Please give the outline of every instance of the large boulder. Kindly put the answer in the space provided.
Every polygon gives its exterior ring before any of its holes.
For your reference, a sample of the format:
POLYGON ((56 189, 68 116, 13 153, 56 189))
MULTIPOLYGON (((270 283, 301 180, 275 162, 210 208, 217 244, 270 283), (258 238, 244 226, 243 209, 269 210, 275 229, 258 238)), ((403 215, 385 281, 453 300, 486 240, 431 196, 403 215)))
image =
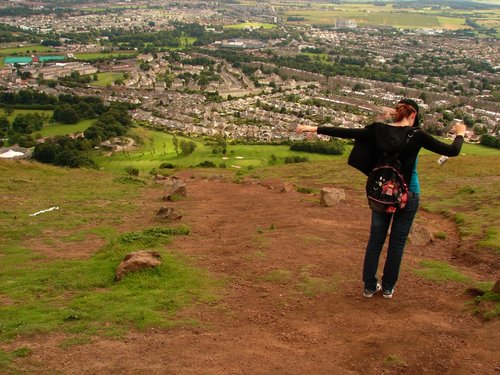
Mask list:
POLYGON ((320 205, 326 207, 328 207, 333 206, 346 199, 346 197, 344 189, 334 188, 323 188, 320 192, 320 205))
POLYGON ((156 267, 161 264, 161 257, 159 253, 155 251, 140 251, 127 254, 123 260, 119 265, 116 270, 115 275, 115 280, 120 280, 127 274, 132 272, 136 272, 140 270, 156 267))
POLYGON ((165 194, 163 198, 163 200, 171 201, 173 196, 181 196, 183 197, 187 196, 187 192, 186 185, 184 181, 180 179, 174 179, 170 178, 170 179, 165 180, 165 194))
POLYGON ((156 214, 157 218, 162 219, 169 221, 171 221, 178 220, 182 218, 182 215, 175 211, 175 209, 170 207, 162 207, 156 214))
POLYGON ((420 246, 424 246, 431 242, 435 240, 433 233, 426 227, 422 225, 417 223, 413 223, 409 236, 410 241, 413 245, 420 246))

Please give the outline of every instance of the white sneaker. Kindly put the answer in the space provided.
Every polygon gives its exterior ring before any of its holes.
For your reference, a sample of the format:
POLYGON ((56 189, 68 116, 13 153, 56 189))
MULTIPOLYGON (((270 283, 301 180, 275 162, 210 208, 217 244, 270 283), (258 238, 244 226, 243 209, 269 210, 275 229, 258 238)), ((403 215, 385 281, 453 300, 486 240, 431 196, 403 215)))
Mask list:
POLYGON ((371 297, 382 289, 382 287, 378 282, 375 290, 372 290, 365 288, 363 292, 363 296, 367 298, 371 298, 371 297))
POLYGON ((393 295, 394 291, 394 288, 390 289, 384 289, 383 292, 383 297, 387 299, 391 299, 393 295))

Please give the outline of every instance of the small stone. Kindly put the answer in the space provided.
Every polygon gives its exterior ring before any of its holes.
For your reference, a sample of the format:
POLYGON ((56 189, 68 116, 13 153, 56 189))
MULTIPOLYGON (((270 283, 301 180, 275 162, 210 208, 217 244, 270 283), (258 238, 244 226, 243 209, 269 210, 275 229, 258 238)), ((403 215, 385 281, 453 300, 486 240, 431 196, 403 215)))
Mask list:
POLYGON ((289 193, 295 191, 294 185, 290 183, 284 183, 280 189, 280 192, 285 193, 289 193))
POLYGON ((161 219, 165 219, 171 221, 178 220, 182 218, 182 215, 175 211, 175 209, 170 207, 162 207, 156 214, 157 218, 161 219))

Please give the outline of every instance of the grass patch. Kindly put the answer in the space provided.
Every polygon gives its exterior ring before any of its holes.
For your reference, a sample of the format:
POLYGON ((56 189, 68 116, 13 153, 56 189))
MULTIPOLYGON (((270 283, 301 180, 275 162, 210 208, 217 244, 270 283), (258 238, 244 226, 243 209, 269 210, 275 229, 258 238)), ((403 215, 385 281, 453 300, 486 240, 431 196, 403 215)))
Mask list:
POLYGON ((292 272, 288 270, 274 270, 265 275, 261 277, 262 280, 273 283, 280 284, 287 284, 291 282, 292 278, 292 272))
POLYGON ((433 233, 434 237, 438 239, 445 240, 447 236, 448 235, 444 232, 442 231, 438 231, 433 233))
POLYGON ((117 232, 114 228, 110 227, 97 227, 95 228, 82 230, 68 236, 60 238, 62 242, 81 242, 87 239, 89 235, 95 235, 102 239, 109 240, 113 239, 117 236, 117 232))
POLYGON ((102 73, 97 73, 97 81, 91 81, 90 86, 104 87, 110 85, 111 85, 117 80, 123 80, 124 78, 124 74, 120 72, 116 73, 117 72, 106 72, 102 73))
POLYGON ((386 367, 394 367, 405 366, 406 364, 406 362, 400 357, 394 354, 391 354, 384 359, 383 364, 386 367))
POLYGON ((319 277, 312 276, 308 270, 305 269, 300 272, 299 276, 299 280, 296 286, 303 294, 309 297, 314 297, 318 295, 334 292, 337 287, 337 283, 332 279, 327 279, 319 277))
POLYGON ((50 123, 44 124, 43 128, 40 132, 43 137, 51 137, 76 133, 81 133, 83 132, 95 122, 95 119, 86 119, 82 120, 75 124, 50 123))
POLYGON ((28 45, 21 47, 1 48, 0 51, 0 56, 15 55, 31 55, 32 53, 47 52, 52 52, 55 50, 51 47, 39 45, 28 45))
MULTIPOLYGON (((96 119, 88 119, 82 120, 75 124, 51 123, 49 121, 53 114, 53 110, 41 110, 19 109, 15 109, 11 115, 7 116, 8 120, 12 125, 12 123, 18 114, 38 113, 44 117, 43 127, 42 130, 33 133, 33 135, 40 133, 44 137, 51 137, 61 135, 65 135, 75 133, 79 133, 85 131, 96 119)), ((4 116, 6 111, 2 108, 0 108, 0 116, 4 116)))
POLYGON ((173 314, 184 306, 199 301, 208 301, 216 298, 213 292, 215 283, 207 274, 191 265, 189 260, 167 251, 165 247, 174 235, 185 235, 190 231, 185 227, 160 227, 119 234, 113 229, 117 221, 136 209, 134 200, 143 190, 142 185, 114 183, 113 176, 91 170, 71 170, 27 162, 0 161, 0 195, 7 197, 0 211, 0 236, 2 243, 0 270, 0 288, 2 295, 9 303, 0 306, 0 341, 11 340, 17 337, 56 330, 79 335, 101 334, 118 337, 132 327, 140 329, 148 326, 167 327, 179 324, 194 324, 194 321, 177 321, 173 314), (53 243, 53 250, 63 240, 78 241, 88 234, 95 234, 107 240, 107 244, 91 257, 83 259, 51 259, 38 252, 38 243, 53 243), (161 252, 163 264, 156 269, 129 275, 119 282, 114 282, 114 270, 127 252, 150 249, 161 252), (59 206, 60 210, 49 212, 32 217, 28 214, 52 206, 59 206), (27 247, 34 242, 33 249, 27 247))
POLYGON ((0 308, 0 339, 9 340, 19 335, 25 335, 61 329, 67 332, 97 334, 105 332, 110 328, 124 328, 169 327, 180 323, 174 319, 174 313, 184 306, 195 301, 209 301, 216 298, 211 289, 215 284, 205 273, 190 265, 186 260, 164 250, 164 245, 168 243, 172 235, 186 235, 190 231, 183 226, 170 228, 152 228, 137 232, 126 233, 111 241, 89 260, 51 261, 25 265, 21 264, 4 269, 0 277, 0 289, 15 303, 0 308), (157 268, 127 275, 121 282, 114 282, 114 270, 126 253, 144 249, 155 249, 162 254, 162 264, 157 268))
POLYGON ((0 348, 0 371, 3 373, 18 373, 16 367, 11 362, 17 358, 23 358, 28 356, 32 353, 31 349, 25 347, 21 347, 10 352, 4 350, 0 348))
POLYGON ((305 194, 310 194, 314 193, 314 189, 313 188, 305 187, 298 187, 296 188, 297 192, 305 194))
POLYGON ((500 295, 491 291, 487 291, 481 296, 475 297, 472 303, 474 307, 473 310, 473 314, 481 316, 485 320, 491 320, 496 319, 500 317, 500 295))
POLYGON ((452 281, 460 283, 470 283, 472 280, 468 277, 460 272, 450 265, 444 262, 437 261, 431 260, 420 262, 421 269, 415 269, 414 272, 419 276, 425 279, 438 282, 443 282, 452 281))

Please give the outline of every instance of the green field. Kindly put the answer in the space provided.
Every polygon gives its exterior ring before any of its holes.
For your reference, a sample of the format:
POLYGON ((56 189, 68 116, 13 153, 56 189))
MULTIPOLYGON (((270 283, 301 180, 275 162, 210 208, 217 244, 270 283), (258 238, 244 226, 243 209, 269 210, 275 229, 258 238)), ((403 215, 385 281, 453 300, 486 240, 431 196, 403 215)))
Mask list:
MULTIPOLYGON (((53 111, 51 110, 40 110, 20 109, 16 109, 14 110, 13 110, 12 114, 7 116, 8 119, 11 124, 13 120, 14 120, 16 116, 20 114, 37 113, 41 115, 46 117, 47 120, 43 123, 48 125, 48 121, 52 115, 53 111)), ((4 109, 0 107, 0 116, 5 116, 6 114, 4 109)))
POLYGON ((97 74, 98 80, 96 81, 92 81, 89 86, 106 86, 110 85, 116 81, 114 80, 120 79, 121 81, 124 77, 124 74, 120 72, 102 72, 104 73, 99 73, 97 74))
MULTIPOLYGON (((82 120, 76 124, 72 124, 52 123, 49 122, 51 115, 52 117, 53 110, 33 110, 15 109, 11 115, 7 116, 7 117, 12 125, 12 122, 18 114, 37 113, 42 114, 46 118, 44 122, 43 129, 35 133, 40 133, 44 137, 50 137, 58 135, 65 135, 69 134, 82 132, 90 126, 95 120, 91 119, 82 120)), ((4 109, 0 108, 0 116, 5 115, 4 109)))
POLYGON ((43 137, 51 137, 60 135, 64 135, 83 132, 96 120, 94 119, 85 119, 87 120, 82 120, 76 124, 68 124, 56 123, 48 124, 44 125, 44 127, 40 132, 43 137))
POLYGON ((111 59, 119 57, 133 57, 138 53, 135 51, 114 51, 110 53, 77 53, 75 54, 75 58, 79 60, 88 60, 107 59, 111 59))
MULTIPOLYGON (((228 169, 238 170, 230 165, 249 169, 248 166, 256 167, 268 165, 272 154, 279 158, 292 155, 303 155, 299 152, 290 152, 288 146, 258 145, 229 145, 226 155, 219 154, 215 155, 211 152, 214 147, 206 145, 200 140, 194 139, 197 144, 195 151, 189 156, 176 155, 172 142, 173 136, 166 133, 139 129, 145 138, 153 138, 154 154, 152 145, 149 140, 137 150, 129 153, 118 152, 111 156, 97 155, 94 159, 103 170, 117 173, 121 173, 128 167, 136 167, 143 173, 148 173, 154 168, 158 168, 161 163, 168 162, 180 167, 187 167, 194 166, 206 160, 212 161, 217 165, 225 163, 228 169), (227 156, 227 160, 222 159, 227 156), (165 144, 165 153, 163 148, 165 144)), ((310 161, 329 160, 336 157, 327 155, 311 154, 308 156, 310 161)), ((179 136, 179 141, 183 139, 189 140, 179 136)))
POLYGON ((53 52, 55 51, 53 47, 50 47, 38 45, 28 45, 23 47, 5 48, 1 48, 0 51, 0 56, 13 55, 13 54, 22 55, 26 55, 26 54, 30 55, 31 53, 48 52, 53 52))
POLYGON ((276 27, 276 24, 265 23, 253 22, 243 22, 245 23, 241 23, 230 25, 223 26, 226 28, 238 29, 251 28, 256 28, 271 29, 276 27))
POLYGON ((449 29, 466 28, 464 19, 452 17, 439 17, 429 14, 425 14, 394 12, 368 12, 356 9, 328 11, 319 10, 289 11, 285 12, 285 17, 291 16, 302 17, 306 19, 299 23, 334 25, 337 18, 350 19, 354 19, 361 26, 389 26, 401 28, 436 28, 449 29))

